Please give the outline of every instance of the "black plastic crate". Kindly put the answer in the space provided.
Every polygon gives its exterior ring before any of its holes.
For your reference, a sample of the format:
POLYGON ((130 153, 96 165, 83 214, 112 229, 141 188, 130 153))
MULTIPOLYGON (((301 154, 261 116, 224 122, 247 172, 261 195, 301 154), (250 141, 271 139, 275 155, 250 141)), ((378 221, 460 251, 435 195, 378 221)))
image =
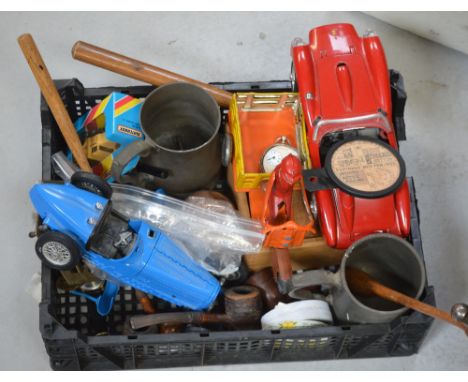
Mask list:
MULTIPOLYGON (((94 304, 81 297, 59 292, 54 287, 58 273, 42 265, 42 301, 40 305, 40 329, 52 368, 56 370, 95 370, 151 368, 273 362, 401 356, 408 356, 417 352, 434 319, 412 311, 387 324, 373 324, 323 327, 306 329, 233 331, 196 333, 157 334, 142 333, 127 335, 120 334, 126 317, 143 312, 131 288, 121 289, 111 314, 105 318, 99 317, 95 312, 94 304)), ((86 89, 77 79, 55 81, 73 121, 113 91, 119 91, 138 97, 144 97, 154 88, 150 86, 92 88, 86 89)), ((42 99, 41 106, 42 130, 42 180, 48 181, 57 179, 51 169, 51 155, 65 147, 64 141, 49 109, 42 99)), ((290 81, 271 81, 252 83, 214 83, 218 87, 232 91, 290 91, 290 81)), ((423 258, 423 252, 419 226, 419 214, 413 180, 409 178, 411 194, 411 241, 423 258)), ((435 306, 433 288, 427 285, 422 300, 435 306)))

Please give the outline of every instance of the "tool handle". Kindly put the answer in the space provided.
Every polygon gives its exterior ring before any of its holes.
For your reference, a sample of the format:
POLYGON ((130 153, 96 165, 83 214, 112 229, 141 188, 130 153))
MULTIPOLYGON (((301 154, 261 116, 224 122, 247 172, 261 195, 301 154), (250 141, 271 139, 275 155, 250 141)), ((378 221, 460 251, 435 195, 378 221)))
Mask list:
POLYGON ((212 95, 216 100, 220 106, 229 107, 230 102, 232 97, 232 93, 220 89, 216 87, 200 81, 195 80, 137 60, 78 40, 74 45, 72 49, 72 57, 77 60, 103 68, 122 75, 158 86, 175 82, 187 82, 199 86, 212 95))
POLYGON ((291 290, 292 268, 290 254, 288 248, 271 248, 271 260, 273 272, 274 276, 275 276, 278 288, 281 294, 286 294, 291 290))
POLYGON ((371 292, 375 295, 382 298, 407 307, 427 315, 447 322, 462 329, 468 336, 468 327, 462 323, 453 319, 449 313, 410 297, 395 290, 387 287, 381 284, 362 271, 351 268, 346 268, 346 276, 351 288, 351 290, 365 294, 367 292, 371 292))
POLYGON ((201 313, 199 312, 171 312, 169 313, 159 313, 143 315, 138 315, 130 317, 130 324, 132 329, 136 330, 144 328, 149 326, 161 324, 165 323, 176 324, 188 324, 198 320, 201 313))
POLYGON ((137 289, 135 289, 135 294, 145 313, 150 314, 155 314, 156 312, 156 308, 155 308, 153 303, 146 293, 143 292, 137 289))
POLYGON ((130 317, 130 324, 133 330, 141 329, 153 325, 168 324, 172 325, 177 324, 195 324, 220 323, 231 323, 231 318, 224 314, 217 314, 205 312, 195 312, 177 312, 161 313, 142 315, 138 315, 130 317))
POLYGON ((386 287, 377 283, 377 284, 373 286, 374 293, 378 296, 402 305, 432 317, 438 319, 445 321, 453 325, 458 327, 464 331, 467 336, 468 334, 468 327, 462 323, 455 320, 451 317, 450 313, 446 312, 435 307, 412 298, 394 290, 386 287))
POLYGON ((78 136, 68 113, 56 88, 31 34, 24 34, 18 37, 18 42, 45 99, 56 121, 65 140, 80 168, 85 171, 92 172, 92 171, 78 136))

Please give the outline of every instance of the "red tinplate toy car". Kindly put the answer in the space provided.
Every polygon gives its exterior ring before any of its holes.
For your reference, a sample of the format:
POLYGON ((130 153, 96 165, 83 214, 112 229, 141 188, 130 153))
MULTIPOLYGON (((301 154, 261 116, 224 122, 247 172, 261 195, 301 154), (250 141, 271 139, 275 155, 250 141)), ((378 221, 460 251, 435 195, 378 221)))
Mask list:
MULTIPOLYGON (((319 27, 310 31, 308 45, 297 38, 293 43, 292 53, 295 76, 308 133, 307 139, 313 168, 321 168, 328 151, 333 145, 345 139, 364 136, 381 140, 398 151, 398 143, 392 119, 392 104, 390 78, 383 47, 379 38, 371 32, 360 38, 351 24, 334 24, 319 27)), ((409 236, 410 226, 410 202, 408 185, 406 179, 397 190, 389 195, 374 199, 355 197, 337 188, 318 191, 313 194, 323 235, 330 247, 346 248, 352 243, 362 237, 375 232, 385 232, 404 237, 409 236)))

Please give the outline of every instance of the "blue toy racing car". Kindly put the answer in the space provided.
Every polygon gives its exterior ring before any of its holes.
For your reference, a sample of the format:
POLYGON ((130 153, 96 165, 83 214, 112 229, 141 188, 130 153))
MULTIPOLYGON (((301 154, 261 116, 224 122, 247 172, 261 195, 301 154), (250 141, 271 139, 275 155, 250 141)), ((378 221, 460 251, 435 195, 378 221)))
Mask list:
POLYGON ((31 201, 42 220, 42 224, 36 246, 36 253, 43 262, 51 268, 59 270, 71 270, 84 260, 90 268, 105 274, 106 284, 103 294, 95 300, 98 312, 105 316, 111 310, 114 299, 120 285, 127 285, 180 306, 196 310, 205 309, 211 305, 220 291, 220 286, 217 280, 183 251, 180 247, 161 231, 141 220, 128 220, 112 208, 111 200, 112 188, 104 181, 92 173, 77 172, 72 176, 70 184, 40 184, 33 186, 30 192, 31 201))

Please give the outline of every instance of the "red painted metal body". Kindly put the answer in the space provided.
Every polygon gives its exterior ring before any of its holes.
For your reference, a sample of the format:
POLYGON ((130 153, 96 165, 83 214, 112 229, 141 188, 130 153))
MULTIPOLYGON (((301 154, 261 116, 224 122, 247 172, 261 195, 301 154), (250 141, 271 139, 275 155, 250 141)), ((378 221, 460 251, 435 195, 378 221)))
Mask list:
MULTIPOLYGON (((299 182, 302 195, 305 200, 306 198, 305 189, 303 184, 301 171, 302 167, 298 158, 290 154, 278 165, 272 173, 266 187, 264 194, 263 210, 259 221, 263 224, 266 237, 262 246, 273 248, 284 248, 301 246, 307 232, 314 234, 316 233, 313 220, 309 221, 306 225, 301 225, 296 223, 292 204, 294 185, 299 182)), ((253 189, 250 193, 256 192, 253 189)))
MULTIPOLYGON (((296 44, 292 49, 293 61, 304 115, 308 131, 308 143, 313 168, 322 168, 320 149, 324 137, 333 132, 371 127, 379 129, 379 136, 398 150, 397 140, 391 119, 392 111, 389 75, 384 52, 380 39, 374 35, 359 37, 352 24, 335 24, 318 27, 310 31, 308 44, 296 44)), ((320 191, 316 193, 317 208, 323 234, 329 246, 339 248, 346 248, 357 239, 374 232, 386 232, 405 237, 409 234, 410 204, 408 185, 406 181, 394 194, 379 199, 364 199, 351 196, 338 189, 320 191)))
POLYGON ((302 168, 300 160, 291 154, 284 158, 280 164, 275 168, 273 176, 274 180, 269 197, 267 201, 268 205, 267 223, 271 225, 276 225, 283 224, 292 219, 292 198, 294 185, 301 180, 301 172, 302 168))

